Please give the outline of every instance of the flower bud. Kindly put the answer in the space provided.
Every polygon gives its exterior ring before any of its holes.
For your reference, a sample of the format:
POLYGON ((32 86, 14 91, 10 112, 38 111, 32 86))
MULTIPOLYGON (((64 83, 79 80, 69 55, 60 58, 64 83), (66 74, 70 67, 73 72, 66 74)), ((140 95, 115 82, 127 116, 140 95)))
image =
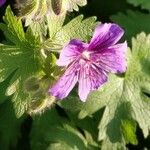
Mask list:
POLYGON ((61 13, 62 1, 63 0, 51 0, 52 9, 55 14, 58 15, 61 13))

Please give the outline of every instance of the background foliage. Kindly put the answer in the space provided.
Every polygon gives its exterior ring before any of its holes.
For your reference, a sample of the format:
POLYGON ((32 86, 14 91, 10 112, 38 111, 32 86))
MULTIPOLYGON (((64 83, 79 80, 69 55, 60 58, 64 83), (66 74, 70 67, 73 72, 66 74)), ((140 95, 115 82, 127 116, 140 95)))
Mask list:
POLYGON ((28 3, 14 5, 15 1, 8 1, 0 10, 1 17, 0 30, 0 61, 0 149, 7 150, 70 150, 92 150, 103 149, 101 150, 118 149, 150 149, 150 138, 149 134, 150 126, 150 36, 150 4, 149 0, 114 0, 88 0, 87 6, 81 7, 76 5, 82 6, 86 4, 86 0, 75 0, 69 8, 66 7, 72 0, 62 0, 62 9, 67 9, 68 13, 62 13, 58 16, 51 11, 49 16, 46 12, 51 5, 46 5, 46 0, 42 2, 33 0, 30 8, 28 3), (55 102, 54 98, 48 95, 47 90, 50 84, 57 80, 60 73, 55 63, 58 54, 56 52, 62 48, 71 38, 79 38, 84 41, 88 41, 92 34, 94 28, 97 23, 96 19, 101 22, 113 22, 117 23, 124 28, 125 32, 124 40, 126 39, 129 47, 127 55, 128 68, 126 73, 120 76, 116 75, 110 75, 108 83, 98 90, 91 93, 86 103, 80 102, 75 89, 69 97, 63 101, 55 102), (25 21, 21 21, 22 17, 25 21), (11 9, 8 5, 11 4, 11 9), (13 14, 19 15, 18 17, 13 14))

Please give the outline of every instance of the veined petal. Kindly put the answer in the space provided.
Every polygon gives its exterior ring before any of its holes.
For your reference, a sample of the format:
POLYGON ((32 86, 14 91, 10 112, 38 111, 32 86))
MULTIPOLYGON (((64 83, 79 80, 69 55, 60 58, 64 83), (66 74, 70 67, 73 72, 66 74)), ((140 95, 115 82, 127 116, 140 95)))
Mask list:
POLYGON ((105 48, 112 45, 116 44, 120 39, 123 35, 124 33, 123 29, 116 24, 108 23, 106 23, 101 25, 101 24, 97 26, 95 30, 92 38, 89 45, 89 50, 101 50, 101 48, 105 48))
POLYGON ((77 83, 78 79, 78 71, 77 67, 78 67, 77 65, 79 64, 73 64, 68 68, 67 69, 64 74, 53 87, 49 89, 49 91, 51 94, 59 99, 62 99, 68 96, 68 95, 75 85, 77 83))
POLYGON ((5 0, 0 0, 0 7, 7 1, 5 0))
POLYGON ((85 102, 89 93, 91 92, 89 91, 95 90, 97 89, 107 81, 107 73, 100 68, 99 68, 96 66, 92 64, 88 65, 86 65, 82 67, 81 68, 79 78, 79 86, 78 93, 81 100, 81 101, 85 102))
POLYGON ((111 46, 106 49, 104 49, 94 54, 93 55, 91 59, 95 62, 95 64, 108 72, 117 73, 122 73, 126 71, 127 64, 126 61, 125 57, 125 53, 127 49, 127 44, 125 41, 124 43, 115 45, 113 46, 111 46))
POLYGON ((66 66, 73 62, 82 52, 85 48, 86 43, 85 45, 82 41, 75 39, 74 39, 70 41, 69 44, 64 47, 61 52, 60 55, 59 59, 57 61, 57 65, 60 66, 66 66))

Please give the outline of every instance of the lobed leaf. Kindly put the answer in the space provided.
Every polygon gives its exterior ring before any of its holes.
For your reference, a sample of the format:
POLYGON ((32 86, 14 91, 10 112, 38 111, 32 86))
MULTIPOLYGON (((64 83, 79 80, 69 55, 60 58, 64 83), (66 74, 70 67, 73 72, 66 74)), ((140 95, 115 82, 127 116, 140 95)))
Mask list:
POLYGON ((62 9, 69 11, 73 11, 74 10, 78 11, 79 10, 78 6, 85 6, 87 4, 87 0, 62 0, 62 9))
POLYGON ((56 33, 55 38, 56 43, 58 43, 62 45, 63 45, 68 42, 72 39, 82 39, 84 41, 88 41, 90 37, 92 34, 94 28, 96 24, 96 17, 91 17, 83 20, 83 15, 79 15, 81 16, 78 16, 72 20, 67 24, 65 25, 56 33))
POLYGON ((0 29, 4 32, 6 39, 7 39, 6 44, 0 44, 0 80, 2 81, 8 77, 15 69, 16 71, 12 79, 9 87, 7 91, 7 95, 11 95, 14 94, 12 100, 14 103, 15 110, 18 117, 22 115, 28 107, 28 103, 30 100, 27 93, 24 88, 24 84, 25 80, 31 76, 36 74, 39 73, 40 68, 40 64, 38 60, 38 58, 40 51, 40 43, 39 38, 35 37, 32 33, 30 29, 29 28, 25 34, 23 28, 21 21, 21 20, 14 16, 12 12, 11 11, 10 7, 8 7, 4 18, 4 23, 0 23, 0 29))
POLYGON ((120 77, 115 75, 110 75, 108 83, 103 86, 97 91, 92 92, 89 96, 86 103, 81 103, 77 97, 72 95, 66 100, 59 104, 67 110, 71 109, 71 111, 76 113, 79 112, 79 118, 85 118, 86 116, 90 116, 97 111, 105 107, 105 109, 101 120, 99 124, 99 140, 102 141, 102 149, 106 149, 105 148, 110 145, 119 146, 120 145, 124 147, 125 145, 125 141, 128 143, 137 144, 136 133, 136 121, 142 130, 145 138, 149 135, 150 125, 149 119, 150 113, 150 98, 146 95, 150 94, 150 71, 149 73, 150 65, 149 61, 150 55, 150 35, 146 36, 145 33, 140 33, 137 37, 132 39, 132 51, 128 51, 128 66, 127 71, 124 77, 120 77))
POLYGON ((55 108, 51 108, 53 109, 47 111, 43 114, 42 114, 40 118, 35 116, 32 128, 30 137, 31 141, 31 147, 33 150, 36 149, 42 150, 49 149, 57 150, 60 149, 64 149, 66 148, 72 150, 86 150, 87 148, 87 142, 83 135, 79 132, 79 130, 71 125, 68 120, 64 119, 64 118, 59 116, 55 108))

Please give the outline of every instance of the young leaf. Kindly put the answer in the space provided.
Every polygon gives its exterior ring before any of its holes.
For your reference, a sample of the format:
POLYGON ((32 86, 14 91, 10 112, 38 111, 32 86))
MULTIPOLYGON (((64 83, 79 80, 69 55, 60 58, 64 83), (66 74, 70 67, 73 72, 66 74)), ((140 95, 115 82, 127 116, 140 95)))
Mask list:
POLYGON ((65 14, 61 14, 60 16, 57 16, 55 14, 47 16, 48 23, 49 33, 50 38, 44 43, 44 49, 48 49, 48 51, 56 51, 54 52, 61 50, 64 45, 72 39, 74 38, 78 38, 83 40, 84 41, 88 41, 90 37, 92 34, 94 28, 97 23, 96 21, 96 17, 91 17, 83 20, 83 15, 81 15, 75 18, 65 25, 63 26, 64 21, 65 17, 65 14))
POLYGON ((87 4, 86 0, 47 0, 39 1, 41 0, 36 0, 30 1, 32 0, 27 0, 25 1, 20 1, 17 7, 19 7, 19 15, 20 17, 25 19, 25 26, 31 25, 32 27, 33 33, 36 32, 36 33, 46 35, 47 28, 45 20, 46 17, 48 22, 49 26, 50 36, 50 37, 52 36, 54 31, 52 30, 56 30, 58 29, 57 26, 61 25, 62 27, 61 22, 63 23, 66 13, 66 11, 73 11, 74 8, 77 12, 78 10, 78 5, 81 6, 83 6, 87 4), (58 5, 56 4, 60 4, 60 12, 58 15, 54 13, 54 9, 58 9, 59 8, 54 8, 58 5), (54 2, 54 6, 52 5, 54 2), (52 6, 54 7, 52 10, 52 6))
POLYGON ((73 9, 78 10, 78 5, 81 6, 86 5, 86 0, 50 0, 48 1, 49 5, 49 11, 51 12, 46 15, 48 24, 49 34, 50 38, 53 39, 55 35, 62 27, 66 16, 66 12, 67 10, 69 11, 73 11, 73 9), (59 9, 60 13, 58 15, 54 13, 54 9, 58 10, 59 9), (55 8, 59 5, 60 5, 60 8, 55 8))
POLYGON ((49 36, 51 40, 52 39, 56 36, 55 35, 62 27, 65 19, 66 13, 63 13, 59 15, 55 15, 52 11, 52 13, 47 15, 47 20, 49 32, 49 36))
POLYGON ((33 23, 36 23, 41 22, 41 21, 44 17, 46 14, 48 10, 47 0, 41 0, 43 1, 37 0, 27 0, 25 1, 21 1, 19 5, 20 5, 20 11, 19 13, 20 17, 25 19, 25 26, 27 26, 33 23))
POLYGON ((12 79, 11 82, 10 86, 7 92, 7 95, 10 95, 14 93, 12 100, 14 103, 15 110, 18 117, 22 115, 25 111, 27 109, 28 103, 30 100, 28 96, 28 95, 24 89, 24 81, 31 76, 37 74, 39 71, 40 65, 38 59, 38 58, 40 51, 40 43, 39 38, 33 36, 31 31, 29 28, 25 34, 23 28, 23 27, 20 19, 17 19, 13 14, 10 8, 11 7, 8 7, 4 18, 4 23, 0 23, 0 28, 3 32, 6 38, 7 39, 6 44, 0 44, 0 74, 1 80, 3 80, 7 78, 14 70, 16 70, 15 74, 12 79))
POLYGON ((59 30, 58 31, 55 36, 55 40, 57 44, 58 43, 62 45, 63 45, 69 41, 74 38, 81 39, 84 41, 88 41, 91 35, 92 35, 92 31, 94 30, 91 30, 95 27, 96 23, 95 20, 96 22, 96 17, 91 17, 83 20, 83 15, 79 15, 81 16, 78 16, 72 20, 67 24, 64 26, 59 30))
MULTIPOLYGON (((87 0, 62 0, 62 9, 69 11, 73 11, 73 9, 77 11, 79 10, 78 5, 81 6, 83 6, 87 4, 87 0)), ((56 0, 58 1, 60 0, 56 0)))

